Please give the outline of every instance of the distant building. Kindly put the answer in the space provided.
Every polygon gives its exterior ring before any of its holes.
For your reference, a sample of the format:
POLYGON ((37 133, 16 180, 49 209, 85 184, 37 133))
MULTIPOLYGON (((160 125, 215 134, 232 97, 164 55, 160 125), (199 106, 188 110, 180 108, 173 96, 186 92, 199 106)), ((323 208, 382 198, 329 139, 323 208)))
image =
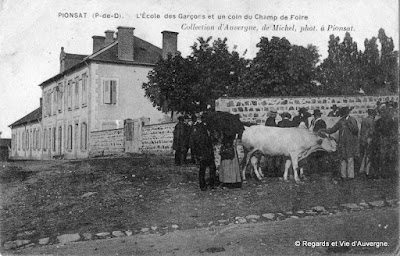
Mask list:
POLYGON ((147 81, 148 72, 152 69, 160 58, 165 57, 169 54, 175 54, 177 50, 177 32, 162 31, 163 48, 161 49, 133 35, 135 28, 119 26, 117 34, 109 30, 105 31, 105 36, 93 36, 93 52, 89 55, 67 54, 62 46, 60 56, 60 73, 41 83, 43 103, 39 108, 14 123, 10 125, 12 132, 12 143, 11 158, 18 159, 52 159, 56 156, 61 156, 67 159, 84 158, 89 157, 91 148, 90 133, 97 131, 123 128, 125 119, 135 119, 143 117, 153 124, 164 118, 164 114, 153 106, 149 99, 145 98, 142 84, 147 81))

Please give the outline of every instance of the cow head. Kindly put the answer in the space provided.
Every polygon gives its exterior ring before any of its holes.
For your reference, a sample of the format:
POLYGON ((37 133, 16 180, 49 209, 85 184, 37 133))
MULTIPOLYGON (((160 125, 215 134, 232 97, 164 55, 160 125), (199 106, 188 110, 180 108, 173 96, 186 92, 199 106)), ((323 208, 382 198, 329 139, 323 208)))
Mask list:
POLYGON ((318 142, 319 145, 322 150, 329 152, 335 152, 337 149, 337 144, 335 140, 329 136, 325 136, 327 137, 319 137, 318 142))

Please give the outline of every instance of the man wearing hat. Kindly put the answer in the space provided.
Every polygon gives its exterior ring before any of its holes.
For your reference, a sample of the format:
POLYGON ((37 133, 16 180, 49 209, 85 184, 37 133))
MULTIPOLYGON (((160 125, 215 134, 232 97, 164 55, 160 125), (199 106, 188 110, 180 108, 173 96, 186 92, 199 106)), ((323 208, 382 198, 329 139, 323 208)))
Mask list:
POLYGON ((175 165, 180 166, 185 161, 184 156, 188 142, 187 144, 187 133, 186 135, 187 130, 186 126, 184 122, 184 117, 179 115, 178 119, 178 123, 175 127, 173 133, 173 143, 172 147, 175 152, 175 165))
POLYGON ((290 113, 286 112, 284 112, 281 114, 282 120, 278 122, 278 127, 284 127, 282 128, 289 127, 293 127, 293 124, 291 120, 290 121, 291 117, 290 113))
POLYGON ((339 110, 336 104, 332 104, 334 105, 330 108, 333 110, 328 113, 328 117, 338 117, 339 115, 339 110))
POLYGON ((312 131, 316 132, 320 130, 321 129, 326 129, 327 127, 325 121, 321 119, 322 114, 320 110, 319 109, 315 109, 313 113, 314 117, 312 121, 311 120, 311 125, 309 129, 312 131))
POLYGON ((339 130, 338 149, 339 156, 341 160, 341 179, 354 179, 354 157, 358 155, 358 130, 357 122, 355 118, 349 115, 350 111, 349 107, 342 107, 339 111, 340 118, 336 124, 331 128, 319 130, 330 134, 334 133, 339 130))
POLYGON ((270 111, 269 116, 266 121, 265 124, 265 126, 270 126, 275 127, 278 125, 276 124, 277 110, 274 108, 273 107, 270 111))
POLYGON ((375 130, 375 122, 376 110, 374 109, 368 109, 367 111, 368 115, 367 117, 363 119, 361 124, 360 139, 360 156, 362 161, 361 164, 359 172, 364 174, 364 171, 367 176, 370 174, 370 166, 371 144, 372 140, 375 130))
POLYGON ((296 127, 304 128, 308 128, 309 124, 308 123, 308 118, 312 115, 308 112, 307 108, 305 108, 303 107, 298 110, 299 114, 293 118, 292 123, 293 121, 293 126, 296 127))

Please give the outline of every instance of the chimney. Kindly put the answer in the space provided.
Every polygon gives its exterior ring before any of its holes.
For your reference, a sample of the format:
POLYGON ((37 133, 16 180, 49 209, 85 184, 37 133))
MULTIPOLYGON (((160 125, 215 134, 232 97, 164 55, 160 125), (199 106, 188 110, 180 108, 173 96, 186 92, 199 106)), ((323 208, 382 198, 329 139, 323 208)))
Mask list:
POLYGON ((93 53, 97 52, 99 50, 105 46, 105 37, 99 36, 94 36, 92 37, 93 41, 93 53))
POLYGON ((177 51, 177 37, 178 33, 176 32, 166 31, 162 31, 163 38, 162 43, 162 55, 163 59, 166 59, 168 55, 169 54, 175 55, 177 51))
POLYGON ((110 30, 106 30, 108 31, 105 31, 105 36, 106 34, 105 41, 105 46, 110 44, 114 42, 114 31, 110 30))
POLYGON ((124 60, 133 61, 134 59, 134 41, 133 32, 135 28, 131 27, 124 27, 120 26, 116 29, 118 29, 117 36, 118 34, 118 57, 120 60, 124 60))
POLYGON ((66 53, 64 51, 64 47, 61 47, 60 58, 60 73, 64 72, 65 68, 65 63, 66 53))

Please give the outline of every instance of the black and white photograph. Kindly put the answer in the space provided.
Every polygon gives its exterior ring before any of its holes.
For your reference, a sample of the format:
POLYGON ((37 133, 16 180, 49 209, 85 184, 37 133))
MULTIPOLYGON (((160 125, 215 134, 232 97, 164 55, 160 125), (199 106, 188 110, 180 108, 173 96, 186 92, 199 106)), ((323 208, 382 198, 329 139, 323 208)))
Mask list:
POLYGON ((84 0, 56 1, 0 0, 0 255, 7 255, 303 255, 399 255, 399 29, 399 2, 395 0, 318 0, 248 0, 193 1, 167 0, 84 0))

